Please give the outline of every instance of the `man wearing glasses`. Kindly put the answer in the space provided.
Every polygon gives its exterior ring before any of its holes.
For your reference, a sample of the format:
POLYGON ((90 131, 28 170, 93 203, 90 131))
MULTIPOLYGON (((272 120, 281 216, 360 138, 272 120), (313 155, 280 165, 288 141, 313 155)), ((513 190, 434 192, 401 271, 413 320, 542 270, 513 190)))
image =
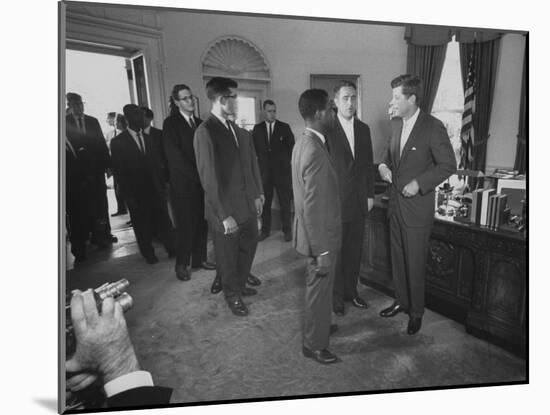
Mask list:
POLYGON ((243 316, 248 315, 248 309, 241 298, 257 294, 256 290, 245 286, 250 272, 256 249, 258 236, 257 219, 262 213, 263 190, 253 142, 248 132, 234 124, 228 117, 236 115, 237 83, 229 78, 213 77, 206 85, 206 93, 212 104, 211 114, 195 131, 194 146, 199 176, 205 193, 205 215, 214 234, 216 259, 226 301, 234 315, 243 316))
POLYGON ((170 115, 164 120, 162 138, 171 190, 170 191, 176 229, 176 263, 175 268, 176 276, 179 280, 186 281, 190 279, 189 264, 193 268, 215 269, 214 265, 206 262, 207 246, 207 223, 204 217, 204 192, 199 178, 193 145, 193 137, 196 129, 203 121, 194 115, 195 109, 195 99, 190 88, 184 84, 178 84, 173 87, 170 99, 170 115))

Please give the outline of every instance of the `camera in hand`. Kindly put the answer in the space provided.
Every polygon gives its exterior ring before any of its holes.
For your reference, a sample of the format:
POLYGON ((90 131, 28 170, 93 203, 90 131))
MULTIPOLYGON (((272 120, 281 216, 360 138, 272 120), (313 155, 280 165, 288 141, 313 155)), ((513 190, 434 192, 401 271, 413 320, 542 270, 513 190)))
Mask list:
MULTIPOLYGON (((112 283, 106 283, 93 290, 94 296, 98 310, 101 314, 101 309, 104 299, 111 297, 122 306, 123 311, 125 312, 133 306, 133 299, 126 291, 129 286, 129 283, 127 279, 122 279, 112 283)), ((74 334, 70 311, 70 295, 67 295, 65 310, 66 312, 66 327, 65 331, 66 337, 66 356, 68 360, 74 353, 76 349, 76 340, 74 334)))

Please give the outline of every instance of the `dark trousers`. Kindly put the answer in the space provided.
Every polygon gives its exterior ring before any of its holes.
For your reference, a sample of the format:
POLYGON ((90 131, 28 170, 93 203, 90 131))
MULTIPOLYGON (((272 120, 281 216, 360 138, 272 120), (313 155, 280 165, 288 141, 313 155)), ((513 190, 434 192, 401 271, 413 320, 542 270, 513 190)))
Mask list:
POLYGON ((113 186, 115 194, 117 205, 117 213, 126 213, 127 211, 126 204, 122 195, 119 188, 120 187, 117 180, 116 176, 113 176, 113 186))
POLYGON ((287 182, 280 180, 273 180, 273 174, 269 174, 267 178, 263 182, 263 187, 265 199, 262 216, 262 233, 269 233, 271 229, 271 207, 275 188, 279 201, 283 233, 289 233, 291 230, 291 220, 290 207, 292 195, 291 185, 287 182))
POLYGON ((71 252, 76 258, 83 259, 86 255, 86 244, 89 237, 93 221, 93 219, 87 194, 81 194, 73 189, 73 190, 67 192, 66 213, 67 211, 67 224, 69 239, 71 243, 71 252))
POLYGON ((234 233, 225 235, 218 227, 213 225, 215 242, 214 246, 216 254, 217 272, 221 275, 223 291, 226 298, 231 298, 236 296, 240 296, 250 272, 256 251, 258 233, 257 220, 253 217, 248 220, 244 223, 239 225, 238 231, 234 233))
POLYGON ((192 267, 197 268, 206 260, 208 227, 204 215, 204 194, 198 183, 194 189, 190 189, 189 193, 184 195, 180 193, 173 192, 171 198, 176 231, 176 265, 182 265, 187 266, 191 263, 192 267))
POLYGON ((164 199, 155 196, 152 193, 150 198, 128 199, 127 201, 133 228, 140 252, 146 259, 154 255, 154 249, 152 243, 153 237, 157 236, 169 254, 173 252, 175 247, 174 234, 170 219, 168 213, 167 205, 164 199))
POLYGON ((96 182, 92 191, 93 197, 92 205, 93 219, 93 223, 91 239, 92 243, 99 243, 110 242, 111 229, 108 210, 107 188, 105 182, 105 177, 104 173, 102 173, 96 177, 96 182))
POLYGON ((330 253, 332 267, 328 274, 323 277, 319 277, 315 271, 317 264, 316 258, 309 258, 306 273, 305 305, 303 337, 303 345, 311 350, 320 350, 328 348, 330 330, 332 307, 332 296, 335 271, 335 263, 336 255, 330 253))
POLYGON ((342 247, 337 257, 333 295, 334 300, 348 301, 358 296, 357 285, 359 275, 364 233, 365 221, 363 215, 359 215, 356 219, 342 224, 342 247))
POLYGON ((410 227, 406 226, 402 218, 396 214, 390 215, 390 236, 392 271, 397 302, 409 311, 411 317, 422 317, 424 310, 425 284, 425 275, 431 225, 422 227, 410 227))

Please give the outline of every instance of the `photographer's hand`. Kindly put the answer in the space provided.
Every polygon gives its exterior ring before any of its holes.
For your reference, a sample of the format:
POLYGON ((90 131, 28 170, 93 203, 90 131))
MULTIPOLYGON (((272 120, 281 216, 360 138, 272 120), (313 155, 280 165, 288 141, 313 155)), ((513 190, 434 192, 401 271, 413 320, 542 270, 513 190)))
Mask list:
MULTIPOLYGON (((66 372, 99 372, 103 377, 104 383, 131 372, 139 370, 139 366, 133 346, 130 340, 122 308, 113 298, 109 297, 103 301, 101 314, 98 312, 92 289, 82 293, 76 290, 71 300, 71 314, 76 342, 76 350, 74 355, 66 364, 66 372)), ((80 380, 87 383, 84 377, 80 380)))

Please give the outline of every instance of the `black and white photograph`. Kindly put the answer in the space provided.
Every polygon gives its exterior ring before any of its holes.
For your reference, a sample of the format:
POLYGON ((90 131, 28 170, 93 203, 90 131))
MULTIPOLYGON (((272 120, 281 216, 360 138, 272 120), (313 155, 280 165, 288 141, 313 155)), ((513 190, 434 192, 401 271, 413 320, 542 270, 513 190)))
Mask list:
POLYGON ((71 2, 61 2, 60 65, 64 115, 65 258, 65 335, 64 411, 142 407, 483 385, 506 385, 527 383, 527 147, 526 62, 529 38, 528 31, 352 21, 71 2))
MULTIPOLYGON (((543 274, 530 265, 530 235, 545 233, 532 227, 530 197, 545 186, 528 165, 536 146, 530 126, 533 88, 531 60, 542 48, 527 23, 449 17, 453 4, 423 18, 402 13, 369 16, 368 9, 341 12, 356 5, 331 5, 332 9, 255 7, 245 4, 160 1, 113 2, 61 1, 50 4, 57 15, 57 95, 48 105, 57 107, 57 146, 51 138, 48 159, 56 171, 56 216, 49 219, 54 233, 48 245, 57 244, 57 281, 51 280, 49 305, 57 314, 57 351, 43 357, 57 363, 57 398, 34 398, 35 404, 63 414, 113 411, 254 411, 330 411, 409 413, 511 412, 512 406, 500 410, 507 392, 533 398, 534 288, 543 274)), ((517 401, 516 412, 536 407, 517 401)), ((41 210, 39 197, 32 208, 41 210)))

